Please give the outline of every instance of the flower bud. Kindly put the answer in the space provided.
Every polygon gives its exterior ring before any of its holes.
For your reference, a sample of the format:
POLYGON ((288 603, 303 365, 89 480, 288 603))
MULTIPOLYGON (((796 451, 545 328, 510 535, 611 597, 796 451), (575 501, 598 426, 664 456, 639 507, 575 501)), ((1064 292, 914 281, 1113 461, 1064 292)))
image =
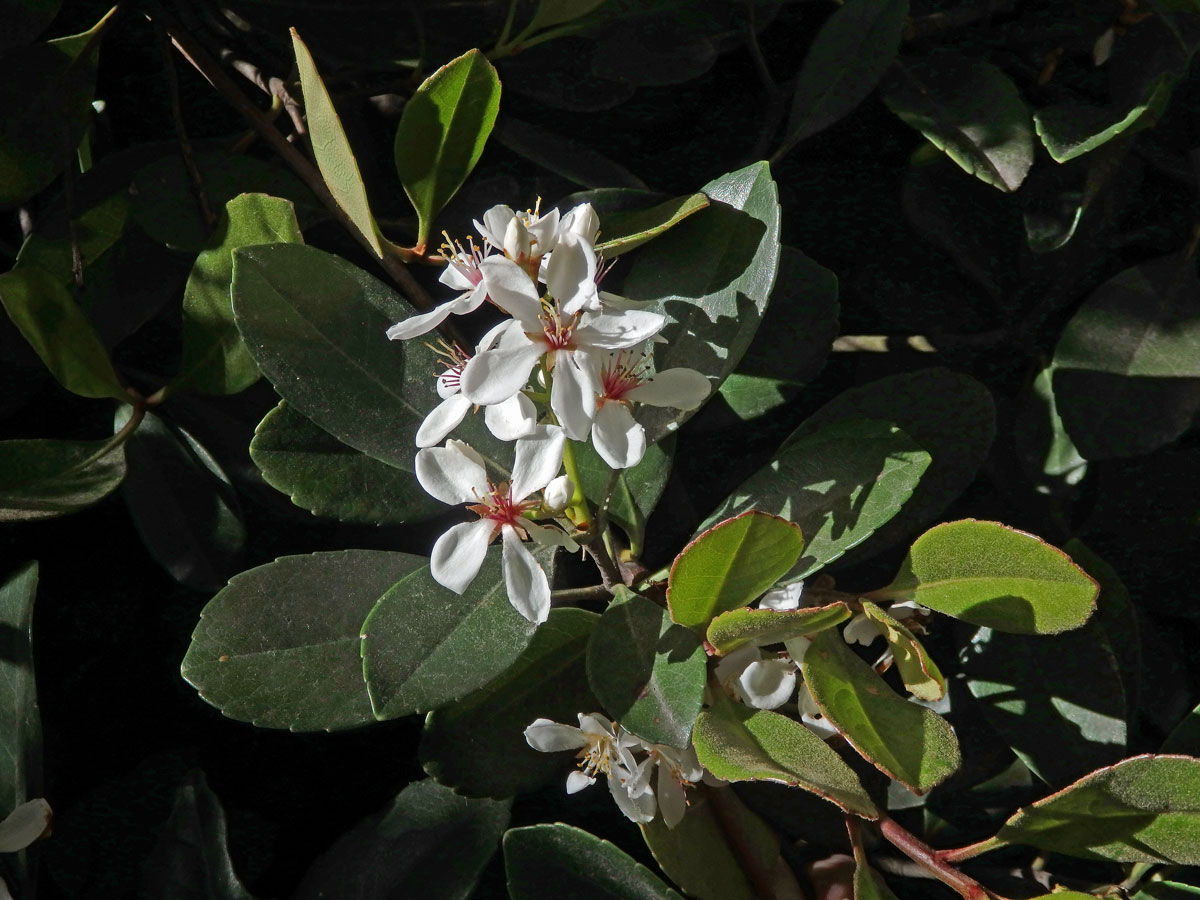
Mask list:
POLYGON ((552 512, 557 513, 565 509, 570 502, 574 492, 574 486, 568 475, 560 475, 550 481, 544 491, 544 506, 552 512))
POLYGON ((574 208, 567 214, 566 218, 569 231, 581 237, 591 244, 595 243, 599 233, 600 223, 598 217, 590 203, 584 203, 574 208))
POLYGON ((518 216, 512 216, 506 228, 503 243, 503 252, 511 259, 518 262, 530 258, 531 240, 528 229, 518 216))

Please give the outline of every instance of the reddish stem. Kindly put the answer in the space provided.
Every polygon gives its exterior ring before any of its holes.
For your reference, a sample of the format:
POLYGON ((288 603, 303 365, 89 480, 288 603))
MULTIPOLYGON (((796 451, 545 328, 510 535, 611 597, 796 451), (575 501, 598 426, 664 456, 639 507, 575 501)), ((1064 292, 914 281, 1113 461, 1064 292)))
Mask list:
POLYGON ((942 853, 928 846, 889 817, 883 815, 877 823, 881 832, 886 839, 932 875, 954 890, 967 900, 995 900, 998 896, 950 864, 942 853))

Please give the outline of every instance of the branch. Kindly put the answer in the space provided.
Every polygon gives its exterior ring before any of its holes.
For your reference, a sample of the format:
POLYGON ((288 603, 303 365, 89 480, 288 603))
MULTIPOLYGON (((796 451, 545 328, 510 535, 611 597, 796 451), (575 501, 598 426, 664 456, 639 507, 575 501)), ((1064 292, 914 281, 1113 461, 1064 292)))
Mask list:
POLYGON ((966 900, 995 900, 998 896, 956 868, 946 860, 945 856, 921 841, 888 816, 882 815, 877 824, 883 836, 906 855, 936 878, 957 892, 966 900))

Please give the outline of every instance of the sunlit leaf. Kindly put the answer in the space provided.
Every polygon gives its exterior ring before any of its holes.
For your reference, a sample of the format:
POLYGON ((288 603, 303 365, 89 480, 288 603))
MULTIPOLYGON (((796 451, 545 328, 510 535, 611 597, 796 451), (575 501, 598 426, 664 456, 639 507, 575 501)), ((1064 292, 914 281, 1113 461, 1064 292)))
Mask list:
POLYGON ((792 610, 758 609, 735 609, 718 615, 708 624, 707 641, 723 656, 746 644, 763 645, 782 642, 795 637, 808 636, 835 626, 850 617, 851 612, 844 603, 838 602, 820 607, 804 607, 792 610))
POLYGON ((939 700, 945 695, 946 687, 945 680, 936 663, 911 631, 886 611, 870 601, 863 601, 863 612, 878 625, 893 654, 894 661, 906 688, 919 699, 932 702, 939 700))
POLYGON ((613 258, 637 248, 659 236, 692 214, 709 206, 709 198, 703 193, 696 193, 666 201, 648 209, 606 215, 602 220, 601 240, 596 246, 596 250, 607 258, 613 258))

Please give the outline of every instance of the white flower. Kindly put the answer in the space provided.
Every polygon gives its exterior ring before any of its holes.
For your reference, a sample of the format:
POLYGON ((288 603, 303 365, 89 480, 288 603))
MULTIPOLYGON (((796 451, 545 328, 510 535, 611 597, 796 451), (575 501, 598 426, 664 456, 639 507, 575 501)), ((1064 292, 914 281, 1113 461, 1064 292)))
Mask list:
POLYGON ((570 502, 574 493, 574 485, 569 476, 561 475, 551 481, 543 491, 544 507, 555 514, 562 512, 570 502))
POLYGON ((710 388, 708 380, 698 371, 688 368, 674 368, 651 374, 646 373, 647 358, 643 353, 635 357, 628 351, 607 354, 601 361, 598 376, 600 386, 592 428, 592 441, 599 454, 611 468, 627 468, 639 464, 645 452, 646 442, 644 428, 634 420, 630 407, 631 402, 688 410, 696 408, 709 396, 710 388))
POLYGON ((648 755, 647 760, 657 771, 655 786, 655 797, 665 825, 671 830, 682 820, 687 808, 686 789, 700 781, 704 772, 692 747, 682 750, 664 745, 643 743, 648 755))
POLYGON ((595 245, 600 229, 599 219, 590 203, 584 203, 573 208, 563 215, 560 222, 560 233, 568 232, 578 235, 591 245, 595 245))
POLYGON ((411 317, 389 328, 386 333, 390 340, 403 340, 418 336, 436 328, 451 314, 462 315, 472 312, 480 307, 487 297, 487 292, 480 266, 490 248, 488 243, 481 249, 468 239, 469 250, 463 248, 461 244, 452 245, 447 234, 445 242, 439 252, 447 263, 439 279, 441 283, 462 292, 458 297, 431 310, 411 317))
POLYGON ((875 621, 862 612, 855 614, 845 627, 842 636, 847 644, 860 644, 867 647, 882 635, 875 621))
POLYGON ((536 278, 542 258, 555 248, 559 236, 560 214, 555 207, 544 215, 539 215, 540 201, 533 211, 517 212, 506 205, 496 205, 484 213, 482 222, 474 219, 474 225, 489 242, 502 250, 506 257, 522 268, 532 278, 536 278))
POLYGON ((654 794, 646 783, 646 760, 639 766, 630 749, 641 744, 639 740, 598 713, 587 715, 579 713, 579 728, 557 723, 545 718, 536 719, 524 732, 527 743, 535 749, 546 753, 574 749, 579 750, 579 769, 568 776, 565 788, 570 795, 593 784, 598 773, 605 774, 611 794, 620 809, 632 822, 645 823, 653 820, 655 812, 654 794))
POLYGON ((799 581, 768 592, 761 597, 758 604, 760 609, 771 609, 779 611, 785 611, 799 608, 804 586, 804 581, 799 581))
POLYGON ((444 447, 420 449, 415 458, 416 479, 429 494, 449 504, 476 502, 470 509, 480 515, 478 520, 455 525, 436 540, 429 565, 435 580, 458 593, 464 592, 479 571, 490 543, 499 535, 503 542, 502 559, 508 600, 526 619, 540 624, 546 620, 550 606, 550 588, 544 571, 523 543, 526 536, 543 543, 575 548, 573 541, 561 531, 534 523, 523 515, 541 505, 529 495, 544 488, 558 474, 562 464, 564 434, 556 426, 537 426, 533 435, 517 441, 511 482, 494 485, 488 479, 483 459, 468 444, 450 439, 444 447))
POLYGON ((776 654, 766 654, 754 645, 745 645, 724 656, 717 665, 715 672, 718 681, 743 702, 758 709, 775 709, 787 702, 794 692, 796 683, 796 667, 791 661, 776 654))

